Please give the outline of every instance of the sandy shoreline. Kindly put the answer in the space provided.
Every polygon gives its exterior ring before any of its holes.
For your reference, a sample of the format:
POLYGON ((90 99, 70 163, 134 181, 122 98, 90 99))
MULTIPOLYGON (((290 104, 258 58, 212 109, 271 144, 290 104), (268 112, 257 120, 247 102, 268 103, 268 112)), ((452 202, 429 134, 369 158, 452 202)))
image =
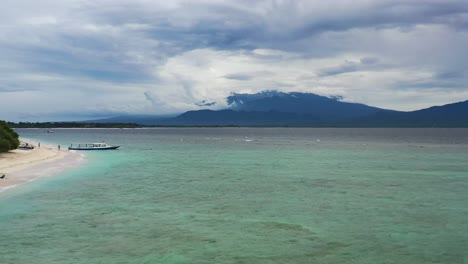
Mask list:
POLYGON ((34 146, 34 149, 30 150, 17 149, 9 152, 0 154, 0 177, 5 174, 5 178, 0 179, 0 192, 1 192, 16 186, 27 183, 42 177, 46 177, 54 175, 68 168, 76 166, 83 161, 84 156, 81 154, 73 151, 69 151, 65 149, 59 150, 55 147, 48 145, 41 144, 40 149, 35 142, 28 141, 28 145, 34 146))

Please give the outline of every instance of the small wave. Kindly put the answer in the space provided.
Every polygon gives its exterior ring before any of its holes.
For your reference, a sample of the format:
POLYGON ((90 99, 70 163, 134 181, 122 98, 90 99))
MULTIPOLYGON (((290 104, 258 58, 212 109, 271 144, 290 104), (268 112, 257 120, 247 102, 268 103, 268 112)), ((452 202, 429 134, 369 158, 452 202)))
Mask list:
POLYGON ((16 187, 20 184, 11 184, 13 185, 3 186, 5 187, 0 187, 0 193, 12 188, 16 187))

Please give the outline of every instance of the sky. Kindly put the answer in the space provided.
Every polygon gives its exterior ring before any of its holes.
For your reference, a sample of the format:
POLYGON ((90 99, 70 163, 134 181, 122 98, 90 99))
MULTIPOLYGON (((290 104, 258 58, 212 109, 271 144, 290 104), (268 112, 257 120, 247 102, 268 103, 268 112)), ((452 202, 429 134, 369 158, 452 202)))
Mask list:
POLYGON ((206 108, 221 109, 227 107, 225 98, 233 93, 255 93, 266 90, 305 92, 328 96, 342 95, 344 101, 362 103, 383 108, 407 111, 468 100, 468 0, 303 0, 184 0, 159 1, 155 0, 5 0, 0 5, 0 119, 12 121, 56 121, 87 120, 126 114, 143 114, 162 115, 206 108))

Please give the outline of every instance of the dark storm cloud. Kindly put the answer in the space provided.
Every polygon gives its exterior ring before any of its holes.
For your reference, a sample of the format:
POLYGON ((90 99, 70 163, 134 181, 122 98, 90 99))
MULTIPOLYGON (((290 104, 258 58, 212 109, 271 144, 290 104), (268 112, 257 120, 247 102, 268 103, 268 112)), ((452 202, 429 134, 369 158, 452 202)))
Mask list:
POLYGON ((459 90, 466 90, 466 85, 464 85, 466 82, 466 73, 460 70, 452 71, 446 71, 435 72, 432 76, 424 79, 418 79, 410 81, 399 83, 396 88, 399 89, 443 89, 456 91, 459 90))
POLYGON ((346 63, 332 67, 325 68, 319 71, 319 76, 328 76, 335 75, 352 72, 358 71, 359 67, 359 64, 352 62, 346 62, 346 63))
POLYGON ((331 13, 322 19, 318 20, 304 20, 304 27, 296 32, 297 37, 303 37, 328 31, 344 31, 359 28, 399 28, 407 30, 416 25, 429 24, 438 24, 458 28, 466 28, 468 20, 466 16, 468 12, 468 4, 463 1, 383 1, 379 2, 377 1, 372 4, 362 9, 358 9, 348 12, 339 12, 331 13))
POLYGON ((213 47, 221 49, 256 48, 260 47, 279 48, 286 50, 295 47, 285 44, 330 31, 344 31, 361 28, 398 28, 409 30, 416 25, 431 24, 438 24, 459 29, 467 26, 468 5, 462 1, 384 1, 367 4, 358 2, 355 6, 348 11, 340 11, 330 12, 324 15, 314 11, 314 7, 312 3, 309 8, 302 17, 297 14, 304 10, 300 10, 299 3, 305 3, 300 1, 283 1, 260 15, 251 10, 232 6, 222 6, 218 4, 183 5, 177 14, 184 14, 188 12, 210 14, 187 26, 173 26, 163 25, 153 31, 153 35, 181 44, 189 41, 185 48, 213 47), (236 23, 227 23, 235 20, 236 23))
POLYGON ((365 57, 360 59, 361 64, 365 65, 369 65, 377 63, 379 60, 378 58, 374 57, 365 57))
POLYGON ((450 80, 459 79, 465 77, 466 75, 467 74, 462 71, 458 70, 459 71, 446 71, 440 72, 435 75, 435 78, 441 80, 450 80))
POLYGON ((241 73, 236 73, 234 74, 229 74, 224 76, 224 78, 228 79, 233 80, 245 81, 250 80, 254 78, 255 77, 249 74, 241 73))
MULTIPOLYGON (((304 52, 303 57, 307 54, 306 48, 297 42, 325 32, 344 31, 359 28, 408 28, 423 24, 441 24, 449 27, 464 28, 467 21, 468 5, 462 1, 379 1, 369 4, 359 1, 348 10, 337 8, 334 12, 320 13, 324 7, 315 8, 313 2, 291 1, 276 2, 269 8, 265 1, 252 1, 254 8, 247 8, 243 5, 244 1, 235 1, 230 4, 212 3, 183 2, 175 9, 166 10, 144 4, 133 4, 123 1, 118 1, 112 4, 88 3, 77 8, 69 23, 63 25, 45 28, 43 32, 38 29, 35 34, 51 43, 45 47, 39 47, 32 43, 28 43, 22 48, 31 55, 22 59, 40 66, 47 71, 63 71, 64 75, 82 74, 98 79, 122 81, 128 80, 150 78, 146 69, 150 60, 153 65, 162 64, 168 58, 194 49, 211 48, 222 50, 253 50, 259 48, 265 48, 304 52), (99 30, 95 32, 77 29, 72 19, 85 21, 91 25, 96 25, 99 30), (137 50, 146 59, 140 65, 128 52, 137 50), (135 40, 142 38, 149 41, 153 40, 158 43, 141 45, 135 40), (130 27, 137 24, 143 27, 130 27)), ((355 70, 355 66, 347 64, 324 73, 326 75, 355 70)), ((275 57, 271 60, 281 60, 281 57, 275 57)), ((14 46, 18 44, 1 41, 14 46)))
POLYGON ((390 66, 389 65, 381 64, 379 63, 379 59, 376 57, 365 57, 360 59, 360 60, 356 62, 352 61, 345 61, 344 63, 334 66, 324 68, 319 70, 318 75, 323 77, 336 75, 354 72, 365 70, 378 70, 383 69, 390 66))
POLYGON ((92 13, 91 17, 101 24, 109 24, 118 27, 130 21, 133 23, 151 25, 151 26, 140 31, 147 37, 159 40, 159 47, 162 53, 172 55, 189 50, 200 48, 213 47, 224 49, 256 48, 251 40, 262 35, 265 27, 263 19, 256 14, 248 11, 246 9, 227 4, 209 3, 184 2, 176 9, 166 10, 144 5, 135 5, 130 8, 126 5, 108 9, 98 9, 93 11, 85 10, 92 13))
POLYGON ((204 100, 203 101, 195 103, 195 105, 200 106, 198 107, 203 107, 212 106, 216 105, 216 102, 212 102, 204 100))
POLYGON ((417 80, 397 83, 397 84, 394 88, 397 90, 418 89, 443 89, 458 90, 462 90, 466 88, 464 87, 460 87, 460 83, 452 81, 446 81, 434 79, 429 79, 427 80, 417 80))

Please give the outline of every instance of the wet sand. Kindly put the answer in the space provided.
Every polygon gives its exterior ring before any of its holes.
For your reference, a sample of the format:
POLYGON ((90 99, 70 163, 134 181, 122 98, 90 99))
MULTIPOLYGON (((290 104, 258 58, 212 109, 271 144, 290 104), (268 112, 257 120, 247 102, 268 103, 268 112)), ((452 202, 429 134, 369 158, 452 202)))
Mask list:
POLYGON ((29 146, 34 146, 34 149, 28 150, 22 149, 18 149, 5 153, 0 153, 0 177, 5 174, 5 178, 0 179, 0 192, 4 191, 11 188, 37 179, 43 177, 51 176, 70 167, 76 166, 82 161, 84 156, 82 154, 64 149, 58 150, 57 147, 41 144, 40 148, 36 143, 27 142, 29 146))

